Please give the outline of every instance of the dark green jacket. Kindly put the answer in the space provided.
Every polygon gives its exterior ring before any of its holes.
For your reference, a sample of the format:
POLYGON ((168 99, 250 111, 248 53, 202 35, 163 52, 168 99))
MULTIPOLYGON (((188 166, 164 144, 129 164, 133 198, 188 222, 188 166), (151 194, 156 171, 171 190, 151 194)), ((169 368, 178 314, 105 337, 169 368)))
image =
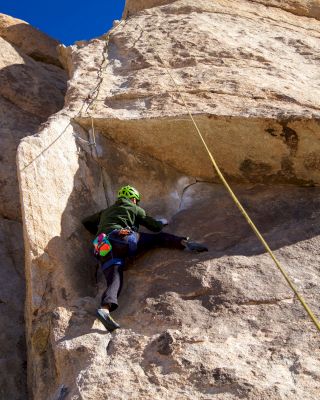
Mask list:
POLYGON ((163 227, 162 223, 147 215, 144 209, 133 203, 129 200, 122 198, 117 200, 115 204, 110 207, 84 219, 82 222, 86 229, 93 234, 108 233, 115 229, 119 229, 128 227, 137 231, 141 225, 154 232, 160 232, 163 227))

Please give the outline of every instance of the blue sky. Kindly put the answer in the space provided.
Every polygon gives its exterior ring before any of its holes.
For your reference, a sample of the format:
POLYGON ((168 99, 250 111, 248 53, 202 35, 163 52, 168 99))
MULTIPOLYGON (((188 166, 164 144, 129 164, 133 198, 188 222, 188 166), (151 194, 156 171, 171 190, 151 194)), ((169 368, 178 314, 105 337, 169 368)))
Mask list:
POLYGON ((0 13, 8 14, 14 17, 22 19, 63 43, 67 45, 72 44, 78 40, 90 39, 99 36, 111 29, 113 19, 120 19, 124 8, 125 0, 92 0, 88 1, 80 0, 57 0, 53 1, 39 0, 0 0, 0 13))

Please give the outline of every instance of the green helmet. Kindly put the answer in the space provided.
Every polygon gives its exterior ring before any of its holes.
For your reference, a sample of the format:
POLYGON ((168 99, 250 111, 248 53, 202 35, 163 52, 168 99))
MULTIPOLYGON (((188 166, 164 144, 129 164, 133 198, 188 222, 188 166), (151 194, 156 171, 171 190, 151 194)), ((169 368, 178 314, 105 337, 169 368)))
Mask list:
POLYGON ((122 187, 118 192, 118 199, 123 198, 129 199, 134 198, 138 201, 140 201, 140 195, 138 191, 133 187, 129 185, 122 187))

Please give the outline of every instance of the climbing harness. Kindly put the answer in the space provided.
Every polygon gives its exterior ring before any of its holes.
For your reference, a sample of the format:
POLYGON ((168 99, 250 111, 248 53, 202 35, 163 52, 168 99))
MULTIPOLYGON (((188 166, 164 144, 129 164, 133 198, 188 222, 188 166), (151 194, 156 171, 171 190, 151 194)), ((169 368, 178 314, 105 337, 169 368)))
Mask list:
MULTIPOLYGON (((263 245, 282 274, 290 287, 297 297, 316 327, 320 332, 320 323, 312 311, 307 304, 302 295, 300 295, 297 289, 289 277, 289 276, 276 257, 256 226, 253 222, 226 180, 215 160, 196 122, 192 115, 179 87, 169 69, 161 57, 158 51, 154 48, 155 53, 171 79, 182 101, 184 106, 205 149, 219 178, 230 195, 232 199, 250 226, 257 237, 263 245)), ((138 27, 143 31, 141 26, 137 24, 138 27)))
POLYGON ((138 245, 139 237, 138 233, 129 228, 123 228, 121 229, 115 229, 108 234, 102 233, 97 236, 93 241, 94 251, 94 255, 99 259, 101 267, 103 271, 108 268, 114 265, 118 265, 125 266, 125 259, 133 257, 136 253, 138 245), (109 256, 106 258, 104 257, 109 256))

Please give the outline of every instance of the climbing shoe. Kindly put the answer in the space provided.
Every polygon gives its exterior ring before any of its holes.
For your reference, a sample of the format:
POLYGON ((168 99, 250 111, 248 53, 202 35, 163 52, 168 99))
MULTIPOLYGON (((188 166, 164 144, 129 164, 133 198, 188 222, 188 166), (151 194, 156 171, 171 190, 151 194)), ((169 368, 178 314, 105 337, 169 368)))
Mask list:
POLYGON ((113 319, 110 315, 109 313, 102 309, 97 309, 96 316, 97 314, 97 317, 107 330, 111 332, 116 329, 120 328, 120 325, 115 321, 113 319))
POLYGON ((197 252, 201 252, 208 251, 208 248, 205 246, 199 243, 193 241, 189 238, 185 238, 187 239, 182 240, 182 243, 189 251, 197 253, 197 252))

